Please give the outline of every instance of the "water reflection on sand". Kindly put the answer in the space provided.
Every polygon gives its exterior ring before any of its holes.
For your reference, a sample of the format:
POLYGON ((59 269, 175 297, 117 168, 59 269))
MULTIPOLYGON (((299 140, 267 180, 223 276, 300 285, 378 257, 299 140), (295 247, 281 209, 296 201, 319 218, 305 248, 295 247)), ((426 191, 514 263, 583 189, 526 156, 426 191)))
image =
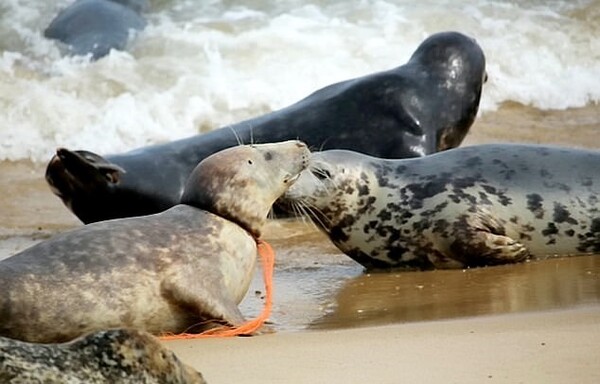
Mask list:
POLYGON ((585 256, 532 262, 515 265, 480 268, 461 271, 451 270, 390 274, 383 273, 362 275, 348 280, 335 295, 336 309, 311 323, 310 328, 332 328, 387 324, 385 323, 431 320, 447 318, 562 308, 600 302, 600 256, 585 256))
MULTIPOLYGON (((511 265, 463 270, 443 270, 416 272, 365 273, 361 267, 335 249, 322 234, 302 223, 288 220, 273 225, 271 232, 279 235, 270 241, 277 251, 275 277, 275 304, 272 318, 278 330, 320 329, 343 328, 494 314, 563 308, 600 303, 600 255, 550 259, 511 265)), ((261 305, 262 279, 256 278, 249 295, 242 305, 243 313, 257 313, 261 305)))

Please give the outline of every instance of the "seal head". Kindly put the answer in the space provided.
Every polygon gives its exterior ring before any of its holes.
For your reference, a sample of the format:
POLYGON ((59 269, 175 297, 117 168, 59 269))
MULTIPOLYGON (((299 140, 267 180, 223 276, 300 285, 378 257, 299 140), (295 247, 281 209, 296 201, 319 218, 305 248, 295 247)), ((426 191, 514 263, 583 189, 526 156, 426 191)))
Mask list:
POLYGON ((483 84, 487 79, 485 68, 485 56, 474 39, 457 32, 443 32, 435 34, 424 40, 411 57, 406 66, 408 71, 412 72, 411 78, 419 78, 423 79, 413 92, 402 94, 406 111, 415 123, 417 136, 422 136, 424 140, 413 147, 418 152, 420 147, 425 145, 424 152, 419 155, 431 154, 458 146, 465 137, 477 114, 483 84))
POLYGON ((199 164, 188 180, 180 203, 203 209, 230 220, 236 223, 258 238, 271 208, 276 199, 284 193, 298 177, 301 171, 308 166, 310 152, 305 144, 299 141, 292 140, 287 142, 236 147, 224 150, 210 156, 199 164), (236 174, 231 173, 231 163, 239 164, 236 174), (302 161, 293 161, 300 157, 302 161))

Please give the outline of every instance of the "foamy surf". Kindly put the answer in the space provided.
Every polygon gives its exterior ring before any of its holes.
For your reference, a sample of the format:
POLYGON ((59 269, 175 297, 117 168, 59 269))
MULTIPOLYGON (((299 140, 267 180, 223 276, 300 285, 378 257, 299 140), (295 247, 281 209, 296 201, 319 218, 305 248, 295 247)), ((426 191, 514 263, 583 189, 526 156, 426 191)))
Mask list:
POLYGON ((503 102, 512 101, 542 109, 562 109, 600 102, 600 4, 596 1, 526 1, 518 3, 479 1, 315 1, 311 5, 299 0, 248 1, 242 6, 231 6, 227 1, 154 1, 147 16, 149 25, 131 44, 129 52, 114 52, 96 63, 84 58, 62 57, 56 43, 43 38, 43 30, 59 9, 69 4, 70 0, 49 3, 32 0, 5 0, 0 7, 0 159, 46 161, 57 147, 83 148, 100 153, 115 153, 146 145, 175 139, 216 128, 286 106, 331 83, 404 64, 421 41, 431 34, 445 30, 457 30, 475 37, 486 53, 489 79, 484 89, 481 105, 482 113, 496 109, 503 102))

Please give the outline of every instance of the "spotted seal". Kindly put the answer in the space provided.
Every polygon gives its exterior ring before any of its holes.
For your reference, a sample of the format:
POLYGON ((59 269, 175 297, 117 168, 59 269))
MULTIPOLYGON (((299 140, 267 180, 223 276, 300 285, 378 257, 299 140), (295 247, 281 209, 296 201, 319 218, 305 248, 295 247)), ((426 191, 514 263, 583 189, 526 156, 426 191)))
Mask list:
POLYGON ((0 335, 33 342, 62 342, 94 330, 123 327, 145 330, 154 334, 191 332, 220 323, 240 325, 244 319, 237 306, 244 296, 252 279, 257 253, 256 239, 260 236, 272 203, 282 194, 308 164, 309 152, 306 145, 297 140, 278 143, 232 147, 214 154, 202 161, 191 174, 179 205, 159 214, 94 223, 63 233, 0 262, 0 335))
POLYGON ((92 60, 97 60, 110 53, 110 49, 124 50, 130 37, 131 31, 139 31, 145 28, 146 22, 140 13, 148 7, 147 0, 77 0, 63 10, 53 19, 44 32, 45 37, 59 41, 65 45, 67 53, 74 55, 84 55, 91 54, 92 60))
POLYGON ((600 151, 529 145, 496 144, 459 148, 421 158, 398 160, 384 160, 348 151, 326 151, 312 155, 310 171, 305 171, 295 185, 282 197, 286 202, 306 207, 306 211, 339 249, 367 268, 387 268, 404 267, 425 269, 479 266, 518 262, 531 258, 600 253, 600 151))
POLYGON ((136 330, 124 329, 110 329, 88 334, 70 342, 61 344, 36 344, 0 337, 0 383, 44 383, 48 384, 77 383, 95 384, 108 383, 133 384, 143 383, 150 384, 202 384, 206 383, 201 374, 183 363, 150 334, 136 330))
POLYGON ((477 114, 485 71, 485 56, 474 39, 456 32, 443 32, 431 36, 423 41, 406 64, 390 70, 334 84, 319 90, 291 106, 269 114, 203 134, 165 144, 141 148, 127 153, 102 157, 91 152, 62 149, 49 161, 46 172, 46 179, 53 190, 81 221, 87 223, 114 218, 143 215, 159 212, 177 204, 189 173, 200 160, 214 152, 238 144, 238 140, 257 143, 301 139, 312 148, 329 149, 347 149, 382 157, 397 158, 421 156, 458 146, 467 133, 477 114))

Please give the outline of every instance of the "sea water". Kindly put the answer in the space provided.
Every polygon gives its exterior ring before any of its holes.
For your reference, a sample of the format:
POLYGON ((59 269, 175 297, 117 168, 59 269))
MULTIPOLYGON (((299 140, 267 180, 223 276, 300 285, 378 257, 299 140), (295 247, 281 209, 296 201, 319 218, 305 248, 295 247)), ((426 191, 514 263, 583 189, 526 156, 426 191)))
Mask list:
POLYGON ((284 107, 329 84, 402 65, 425 38, 434 33, 449 30, 459 31, 476 38, 486 54, 489 79, 484 88, 480 113, 485 114, 510 101, 542 109, 562 109, 585 106, 600 102, 600 0, 553 0, 503 1, 465 0, 382 1, 316 0, 193 1, 153 0, 146 15, 148 27, 132 39, 126 52, 115 51, 95 63, 84 57, 64 57, 56 43, 43 37, 43 31, 59 10, 67 6, 72 0, 0 0, 0 160, 47 161, 57 147, 91 150, 103 154, 120 152, 142 146, 176 139, 217 128, 284 107))

